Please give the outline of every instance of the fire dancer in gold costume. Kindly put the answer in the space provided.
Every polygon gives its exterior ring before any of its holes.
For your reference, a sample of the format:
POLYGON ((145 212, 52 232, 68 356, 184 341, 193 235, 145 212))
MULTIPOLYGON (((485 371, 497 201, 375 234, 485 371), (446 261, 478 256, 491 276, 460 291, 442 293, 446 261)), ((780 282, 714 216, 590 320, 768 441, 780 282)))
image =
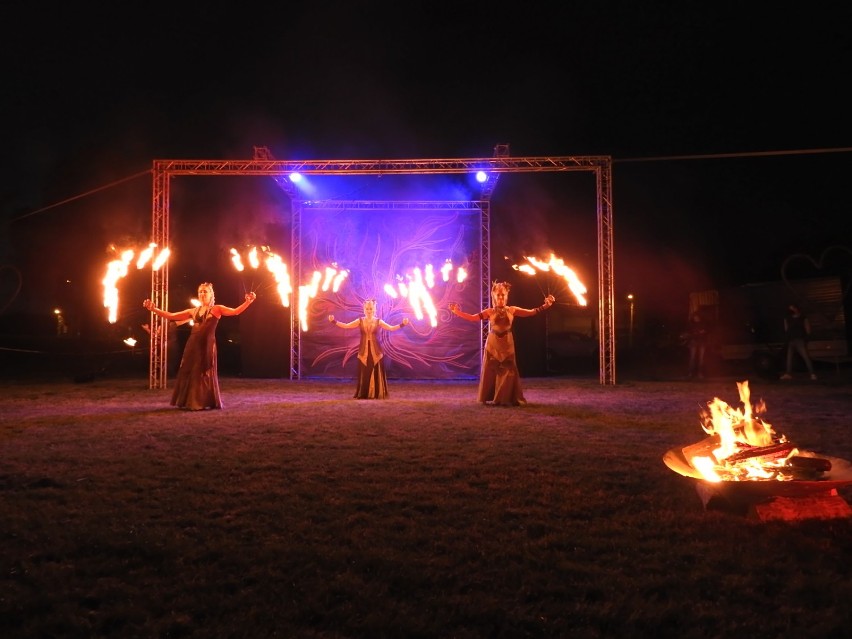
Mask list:
POLYGON ((494 282, 491 291, 493 306, 473 314, 462 311, 458 303, 452 302, 448 309, 456 316, 469 321, 489 321, 490 328, 486 341, 481 370, 477 402, 493 405, 520 406, 526 403, 521 384, 512 332, 512 324, 515 317, 528 317, 536 315, 550 307, 556 301, 553 295, 546 296, 542 305, 534 309, 529 309, 507 305, 510 284, 506 282, 494 282))
POLYGON ((360 328, 360 339, 358 351, 358 376, 354 399, 383 399, 388 397, 387 379, 384 365, 383 352, 377 337, 377 333, 379 328, 391 331, 397 331, 409 323, 408 318, 403 318, 399 324, 391 325, 375 316, 376 304, 375 300, 367 299, 363 303, 364 316, 346 323, 335 320, 334 314, 328 316, 329 321, 339 328, 348 329, 360 328))

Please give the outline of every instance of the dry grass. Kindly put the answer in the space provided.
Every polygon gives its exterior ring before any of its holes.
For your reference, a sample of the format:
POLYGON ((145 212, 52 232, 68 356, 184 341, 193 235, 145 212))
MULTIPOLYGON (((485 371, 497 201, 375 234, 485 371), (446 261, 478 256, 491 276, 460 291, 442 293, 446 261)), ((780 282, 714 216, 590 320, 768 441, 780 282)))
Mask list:
MULTIPOLYGON (((734 378, 701 383, 638 381, 600 387, 596 379, 540 378, 524 380, 529 405, 518 409, 479 406, 474 382, 391 382, 390 400, 353 401, 351 382, 221 379, 226 410, 190 413, 168 407, 169 390, 148 390, 147 379, 100 379, 88 384, 2 383, 0 405, 0 534, 0 636, 6 638, 91 637, 506 638, 541 637, 839 637, 847 634, 852 586, 852 521, 843 519, 760 522, 728 512, 704 509, 691 481, 670 471, 661 461, 666 450, 702 439, 698 410, 715 396, 737 404, 734 378)), ((847 380, 813 383, 752 382, 753 395, 767 400, 769 422, 802 447, 845 459, 852 458, 848 421, 852 400, 847 380)))

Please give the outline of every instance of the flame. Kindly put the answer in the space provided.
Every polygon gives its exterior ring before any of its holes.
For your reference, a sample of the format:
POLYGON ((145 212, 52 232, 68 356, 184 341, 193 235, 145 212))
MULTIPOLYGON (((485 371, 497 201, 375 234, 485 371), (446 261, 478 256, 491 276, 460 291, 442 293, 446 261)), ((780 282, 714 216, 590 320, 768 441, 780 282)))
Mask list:
POLYGON ((537 272, 535 268, 528 264, 522 264, 520 265, 513 265, 514 269, 527 274, 531 275, 535 275, 537 272))
POLYGON ((449 281, 450 274, 452 270, 452 264, 451 260, 446 260, 442 266, 440 270, 442 276, 442 280, 445 282, 449 281))
POLYGON ((454 267, 452 260, 446 259, 437 272, 441 274, 438 279, 435 267, 430 263, 423 267, 417 266, 413 267, 404 275, 396 275, 394 284, 388 283, 384 284, 384 291, 390 298, 396 300, 401 298, 407 300, 417 320, 422 320, 428 315, 431 327, 436 327, 438 320, 438 311, 430 291, 434 289, 438 280, 446 283, 450 281, 453 269, 456 268, 455 282, 461 283, 466 279, 467 273, 463 267, 454 267))
POLYGON ((336 269, 332 267, 325 267, 325 273, 322 284, 322 291, 327 292, 331 287, 335 277, 337 273, 336 269))
POLYGON ((167 262, 170 255, 170 248, 163 248, 154 260, 152 264, 152 271, 157 271, 167 262))
POLYGON ((792 478, 791 473, 782 471, 788 459, 798 453, 798 449, 789 444, 784 435, 778 435, 770 424, 759 416, 767 411, 762 399, 755 404, 751 403, 750 390, 747 381, 737 383, 742 408, 734 408, 718 397, 713 399, 701 413, 702 429, 712 437, 714 447, 709 454, 697 454, 688 458, 689 463, 700 472, 703 478, 711 482, 773 479, 788 480, 792 478))
POLYGON ((260 264, 260 260, 258 255, 258 251, 257 247, 252 247, 249 252, 249 262, 252 268, 257 269, 260 264))
POLYGON ((104 307, 108 309, 108 322, 113 323, 117 322, 118 306, 118 293, 117 282, 127 275, 129 263, 133 260, 134 250, 128 249, 120 254, 119 258, 111 261, 107 265, 107 271, 102 283, 104 286, 104 299, 103 303, 104 307))
POLYGON ((314 271, 309 284, 299 287, 299 297, 298 312, 302 331, 308 331, 308 321, 307 316, 308 304, 310 300, 316 297, 321 288, 321 284, 323 280, 323 273, 319 271, 314 271))
POLYGON ((241 256, 237 250, 233 248, 230 249, 231 259, 232 263, 238 272, 242 272, 245 268, 241 256))
MULTIPOLYGON (((190 303, 193 307, 198 308, 201 306, 201 301, 196 298, 190 298, 190 303)), ((189 324, 189 326, 193 326, 196 324, 195 323, 193 319, 189 319, 184 322, 189 324)))
POLYGON ((586 287, 581 281, 575 271, 566 265, 563 259, 555 256, 552 252, 548 261, 544 261, 532 256, 525 256, 524 259, 528 262, 517 265, 513 265, 512 268, 519 271, 530 275, 534 275, 538 272, 551 272, 563 279, 579 305, 586 306, 588 302, 585 296, 588 292, 586 287))
POLYGON ((151 258, 156 247, 156 243, 150 243, 149 246, 141 251, 136 264, 137 269, 143 268, 148 262, 151 258))
POLYGON ((425 276, 424 276, 426 285, 429 289, 434 288, 435 282, 435 278, 434 269, 432 264, 427 264, 425 268, 425 276))
POLYGON ((308 331, 307 312, 308 303, 312 296, 310 285, 299 286, 298 307, 298 314, 302 331, 308 331))
MULTIPOLYGON (((102 281, 104 287, 103 306, 108 309, 108 322, 113 323, 117 322, 119 300, 118 281, 127 276, 131 264, 136 254, 135 249, 125 249, 119 253, 118 258, 110 261, 106 267, 106 273, 102 281)), ((135 263, 137 271, 144 268, 151 260, 157 247, 156 243, 150 243, 146 248, 140 251, 135 263)), ((151 270, 158 270, 167 260, 170 254, 168 249, 163 249, 156 257, 151 266, 151 270)))
MULTIPOLYGON (((302 330, 308 331, 307 314, 308 302, 320 292, 338 292, 348 275, 348 270, 338 268, 337 264, 333 264, 320 271, 316 271, 312 274, 310 283, 299 287, 298 311, 302 330)), ((260 268, 261 262, 276 280, 276 287, 281 303, 284 307, 290 307, 293 288, 287 265, 280 256, 275 253, 267 246, 258 247, 254 246, 247 251, 247 263, 254 269, 260 268)), ((242 257, 236 248, 230 249, 232 263, 238 271, 243 271, 245 267, 242 257)))
POLYGON ((293 291, 287 266, 279 256, 273 253, 268 253, 264 261, 268 271, 273 274, 276 284, 276 289, 282 304, 285 308, 290 306, 290 296, 293 291))
POLYGON ((348 276, 349 270, 340 270, 335 276, 333 280, 332 287, 332 291, 336 293, 338 292, 344 281, 348 276))
POLYGON ((430 325, 433 327, 437 326, 437 310, 428 289, 434 287, 434 278, 427 277, 433 271, 429 268, 425 279, 419 267, 413 270, 413 275, 407 287, 409 301, 416 318, 421 321, 424 317, 424 312, 430 316, 430 325))

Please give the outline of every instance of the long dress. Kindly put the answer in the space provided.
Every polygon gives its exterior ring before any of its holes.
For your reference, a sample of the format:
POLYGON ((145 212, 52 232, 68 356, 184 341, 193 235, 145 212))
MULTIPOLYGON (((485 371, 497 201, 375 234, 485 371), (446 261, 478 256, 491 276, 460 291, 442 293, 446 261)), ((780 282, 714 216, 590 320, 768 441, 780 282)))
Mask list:
POLYGON ((379 324, 379 320, 375 318, 370 321, 363 317, 359 319, 360 339, 358 353, 358 369, 357 384, 354 396, 355 399, 383 399, 388 397, 388 390, 386 373, 384 367, 383 352, 377 338, 379 324))
POLYGON ((219 319, 208 311, 196 309, 192 328, 184 349, 170 405, 190 410, 215 409, 223 408, 218 379, 217 350, 215 334, 219 319))
POLYGON ((495 307, 481 312, 480 316, 489 320, 490 329, 485 343, 477 401, 494 405, 518 406, 526 403, 521 384, 519 371, 517 365, 512 329, 514 315, 510 307, 495 307))

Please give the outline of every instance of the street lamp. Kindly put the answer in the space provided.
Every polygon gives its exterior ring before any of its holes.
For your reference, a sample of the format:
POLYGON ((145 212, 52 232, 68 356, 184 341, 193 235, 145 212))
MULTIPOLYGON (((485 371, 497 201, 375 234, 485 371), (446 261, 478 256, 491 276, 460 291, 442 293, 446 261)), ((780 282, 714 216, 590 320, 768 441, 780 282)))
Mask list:
POLYGON ((629 332, 628 343, 631 350, 633 346, 634 328, 634 304, 635 300, 633 294, 628 294, 627 298, 629 305, 629 332))
POLYGON ((56 317, 56 325, 57 335, 64 335, 67 331, 67 327, 65 323, 64 318, 62 314, 62 310, 56 307, 53 312, 56 317))

